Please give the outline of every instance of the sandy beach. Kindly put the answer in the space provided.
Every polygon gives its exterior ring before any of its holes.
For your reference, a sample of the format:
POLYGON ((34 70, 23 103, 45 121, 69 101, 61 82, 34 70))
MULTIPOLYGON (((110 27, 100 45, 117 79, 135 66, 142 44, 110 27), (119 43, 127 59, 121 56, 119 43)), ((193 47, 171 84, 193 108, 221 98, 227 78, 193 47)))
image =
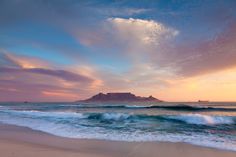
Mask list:
POLYGON ((197 157, 201 156, 210 157, 236 157, 236 152, 202 147, 184 143, 153 142, 120 142, 100 140, 92 140, 76 139, 64 138, 51 135, 39 131, 35 131, 27 128, 14 126, 10 125, 0 125, 0 152, 1 156, 6 157, 49 157, 53 156, 62 157, 104 157, 142 157, 146 156, 153 157, 170 157, 174 156, 197 157))

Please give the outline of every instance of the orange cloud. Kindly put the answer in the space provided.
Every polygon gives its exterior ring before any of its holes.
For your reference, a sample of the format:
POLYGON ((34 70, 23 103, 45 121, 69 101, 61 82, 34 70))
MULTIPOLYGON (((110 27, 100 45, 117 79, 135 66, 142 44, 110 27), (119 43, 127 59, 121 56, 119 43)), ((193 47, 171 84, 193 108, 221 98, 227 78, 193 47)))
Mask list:
POLYGON ((23 68, 27 68, 25 69, 32 68, 40 68, 51 67, 51 65, 47 62, 40 59, 37 59, 33 57, 31 57, 20 55, 14 55, 9 53, 5 53, 6 57, 19 66, 23 68))

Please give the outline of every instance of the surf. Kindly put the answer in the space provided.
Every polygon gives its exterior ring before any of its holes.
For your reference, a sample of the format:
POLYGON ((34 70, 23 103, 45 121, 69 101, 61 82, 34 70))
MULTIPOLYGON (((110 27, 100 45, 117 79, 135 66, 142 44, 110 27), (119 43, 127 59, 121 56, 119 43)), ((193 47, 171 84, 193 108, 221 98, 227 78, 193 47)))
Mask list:
POLYGON ((217 148, 222 148, 236 151, 236 139, 233 133, 236 128, 236 116, 224 116, 200 114, 189 113, 173 114, 144 114, 133 112, 137 110, 133 110, 127 109, 126 112, 110 112, 110 110, 99 112, 88 112, 56 111, 24 110, 4 109, 0 111, 0 123, 10 124, 27 127, 49 133, 58 136, 73 138, 100 139, 120 141, 134 141, 138 142, 145 141, 158 141, 181 142, 186 142, 199 145, 217 148), (213 135, 209 136, 209 132, 214 131, 213 135), (224 132, 222 137, 222 131, 224 132))

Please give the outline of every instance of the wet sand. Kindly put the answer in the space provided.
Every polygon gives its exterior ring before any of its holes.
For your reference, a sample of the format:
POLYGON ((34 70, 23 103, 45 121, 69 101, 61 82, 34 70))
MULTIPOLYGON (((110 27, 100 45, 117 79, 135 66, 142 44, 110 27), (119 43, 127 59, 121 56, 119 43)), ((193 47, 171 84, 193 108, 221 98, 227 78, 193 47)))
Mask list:
POLYGON ((200 156, 209 157, 236 157, 236 152, 196 146, 190 144, 182 143, 158 142, 121 142, 101 140, 72 139, 68 138, 59 137, 41 132, 32 130, 24 127, 20 127, 9 125, 4 125, 0 124, 0 157, 54 157, 52 156, 60 157, 148 157, 202 157, 200 156))

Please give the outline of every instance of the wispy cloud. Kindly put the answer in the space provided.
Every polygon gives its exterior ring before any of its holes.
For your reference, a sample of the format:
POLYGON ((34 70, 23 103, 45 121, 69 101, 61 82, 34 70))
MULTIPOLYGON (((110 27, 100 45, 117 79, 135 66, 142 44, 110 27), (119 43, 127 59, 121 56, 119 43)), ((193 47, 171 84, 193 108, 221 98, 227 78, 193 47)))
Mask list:
POLYGON ((151 58, 153 63, 163 67, 169 67, 175 69, 175 73, 184 77, 188 77, 205 74, 215 72, 236 66, 236 55, 235 51, 236 47, 235 42, 236 44, 236 33, 235 24, 229 24, 224 31, 213 38, 207 40, 203 40, 197 43, 185 45, 181 44, 175 45, 171 47, 164 48, 161 58, 156 54, 152 54, 151 58))
POLYGON ((54 70, 50 69, 36 68, 26 68, 28 69, 22 68, 23 69, 18 68, 14 68, 0 67, 0 72, 3 73, 30 73, 46 75, 55 77, 60 78, 67 81, 71 81, 86 82, 92 82, 92 79, 85 76, 64 70, 54 70))
MULTIPOLYGON (((88 95, 92 90, 96 90, 100 83, 98 79, 90 73, 84 72, 80 74, 80 70, 74 70, 74 72, 71 72, 72 68, 70 70, 66 69, 61 69, 54 65, 52 66, 46 62, 37 58, 21 56, 19 55, 7 54, 1 53, 2 57, 1 58, 2 61, 0 65, 0 80, 1 92, 6 92, 0 96, 1 100, 4 101, 11 99, 11 96, 15 96, 14 100, 19 101, 29 100, 30 101, 51 101, 56 99, 60 101, 63 100, 75 100, 88 95), (28 95, 29 98, 25 99, 25 95, 28 95), (9 64, 5 64, 6 61, 9 64)), ((76 69, 81 69, 78 65, 76 69)))

